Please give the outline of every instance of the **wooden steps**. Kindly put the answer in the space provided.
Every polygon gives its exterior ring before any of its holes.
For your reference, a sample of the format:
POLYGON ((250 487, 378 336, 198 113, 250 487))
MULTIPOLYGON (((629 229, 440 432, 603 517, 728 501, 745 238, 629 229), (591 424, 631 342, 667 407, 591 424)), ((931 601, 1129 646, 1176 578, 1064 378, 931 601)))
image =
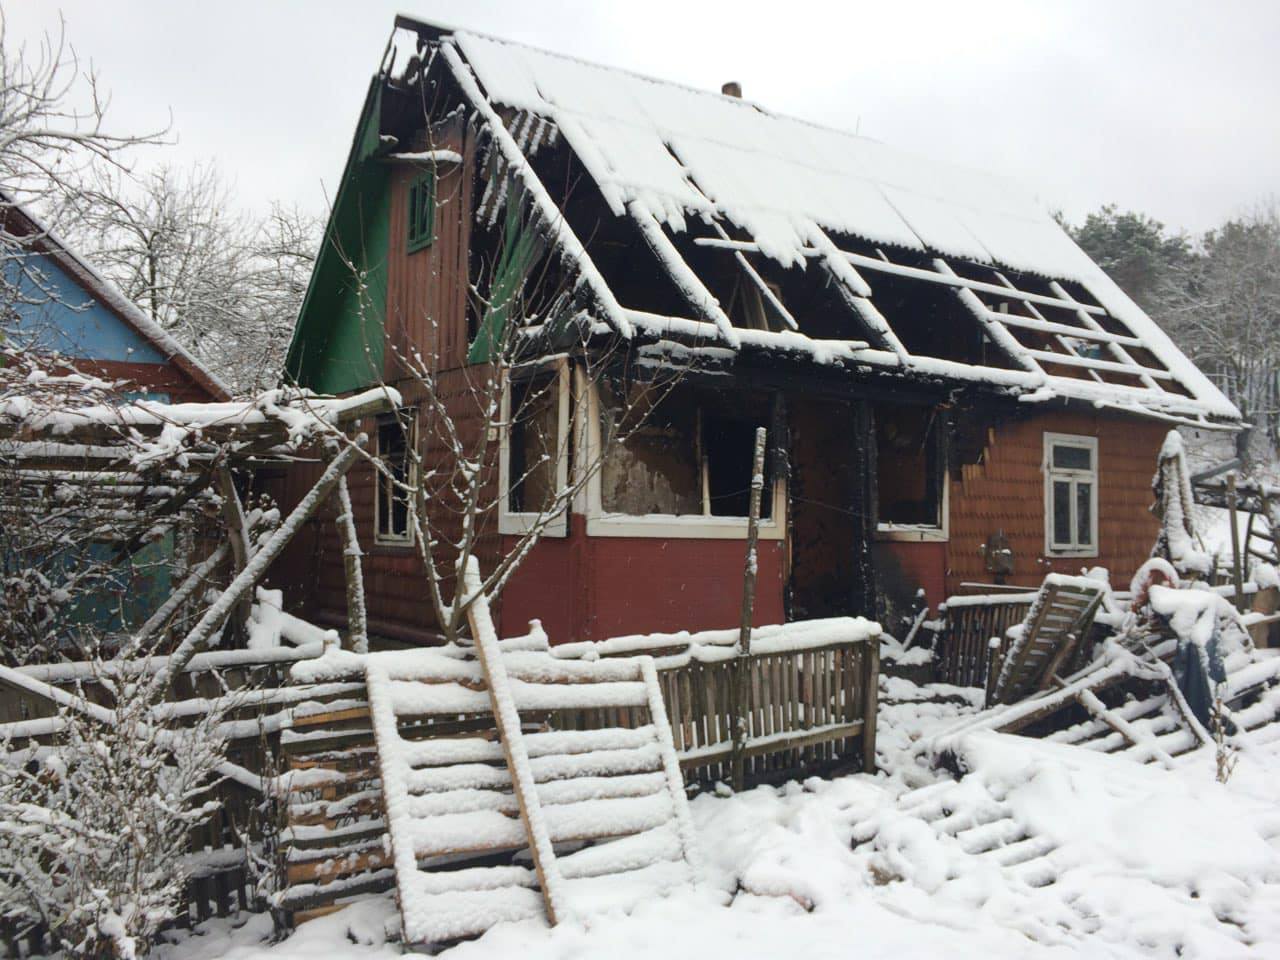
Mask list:
POLYGON ((480 934, 496 923, 544 916, 551 920, 608 907, 624 907, 693 883, 692 830, 678 765, 652 659, 646 657, 594 663, 558 660, 541 651, 500 651, 482 598, 473 605, 474 660, 449 659, 431 651, 370 655, 366 662, 367 685, 406 944, 437 944, 480 934), (556 731, 535 718, 562 709, 647 712, 639 726, 556 731), (415 741, 402 735, 408 720, 461 714, 489 714, 490 730, 415 741), (491 857, 484 866, 450 867, 450 860, 491 857))

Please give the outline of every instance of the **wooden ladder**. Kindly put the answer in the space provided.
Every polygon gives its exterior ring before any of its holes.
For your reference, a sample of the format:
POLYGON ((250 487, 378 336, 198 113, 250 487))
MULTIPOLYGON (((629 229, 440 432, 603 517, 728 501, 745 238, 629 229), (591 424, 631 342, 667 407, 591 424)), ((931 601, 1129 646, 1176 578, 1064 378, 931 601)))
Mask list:
MULTIPOLYGON (((550 922, 608 907, 624 907, 695 882, 693 830, 653 659, 641 657, 591 663, 559 660, 546 651, 503 650, 494 632, 485 597, 479 595, 470 608, 475 658, 452 658, 430 650, 369 655, 366 679, 406 945, 435 944, 480 934, 498 922, 545 916, 550 922), (635 715, 644 721, 633 727, 615 725, 586 730, 551 730, 546 719, 559 710, 591 711, 606 716, 635 715), (431 722, 415 736, 414 721, 431 722)), ((466 579, 466 589, 478 594, 479 574, 472 568, 466 579)))

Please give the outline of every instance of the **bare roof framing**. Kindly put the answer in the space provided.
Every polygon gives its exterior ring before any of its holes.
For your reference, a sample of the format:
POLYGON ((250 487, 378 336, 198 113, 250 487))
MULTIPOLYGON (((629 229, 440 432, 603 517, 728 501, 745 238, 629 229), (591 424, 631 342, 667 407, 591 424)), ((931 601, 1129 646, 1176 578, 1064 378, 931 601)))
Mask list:
MULTIPOLYGON (((1202 426, 1236 428, 1239 413, 1152 321, 1076 248, 1045 211, 996 181, 922 161, 865 139, 792 120, 750 104, 597 66, 489 37, 399 18, 396 29, 413 31, 418 48, 433 45, 446 72, 491 138, 491 147, 575 281, 603 328, 629 339, 637 333, 732 350, 779 350, 852 367, 984 386, 1032 402, 1060 398, 1202 426), (532 160, 544 144, 567 151, 600 191, 596 202, 623 245, 639 243, 616 233, 625 222, 644 243, 619 249, 646 250, 678 294, 657 305, 613 286, 592 257, 592 239, 555 198, 532 160), (780 292, 777 271, 803 270, 807 261, 820 267, 811 283, 827 289, 823 310, 847 310, 848 319, 806 316, 805 305, 780 292), (773 320, 740 324, 739 284, 746 284, 773 320), (964 350, 930 352, 929 330, 968 340, 964 350), (725 251, 725 270, 698 256, 691 259, 693 247, 725 251), (910 290, 953 290, 954 312, 933 293, 921 297, 910 290), (910 315, 922 304, 928 316, 910 315), (895 293, 878 299, 883 285, 895 293)), ((511 195, 487 192, 480 208, 494 212, 511 195)), ((601 261, 616 273, 616 252, 601 261)))

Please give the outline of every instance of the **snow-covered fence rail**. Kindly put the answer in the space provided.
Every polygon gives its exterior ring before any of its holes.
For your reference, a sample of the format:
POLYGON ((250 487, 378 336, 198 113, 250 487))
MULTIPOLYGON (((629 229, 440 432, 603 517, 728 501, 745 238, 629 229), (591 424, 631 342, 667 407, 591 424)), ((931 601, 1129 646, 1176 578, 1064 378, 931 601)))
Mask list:
MULTIPOLYGON (((307 709, 295 711, 291 728, 280 737, 289 770, 280 778, 288 797, 289 824, 283 839, 288 885, 280 904, 297 922, 330 910, 345 897, 390 886, 393 876, 384 845, 379 773, 366 701, 348 688, 363 680, 364 657, 333 650, 329 656, 298 666, 293 677, 309 695, 307 709)), ((749 660, 749 719, 745 774, 752 781, 774 780, 844 764, 874 766, 880 626, 860 618, 838 618, 754 629, 749 660)), ((737 628, 696 634, 656 634, 550 647, 556 658, 588 660, 645 655, 653 656, 680 766, 687 781, 706 783, 729 776, 733 736, 729 678, 737 658, 737 628)), ((623 707, 522 712, 521 719, 535 733, 548 725, 567 730, 637 727, 647 722, 644 709, 623 707)), ((492 715, 463 713, 452 717, 399 721, 405 739, 420 740, 493 732, 492 715)), ((548 650, 546 636, 536 626, 529 636, 501 640, 503 652, 548 650)), ((465 651, 455 649, 445 655, 465 656, 465 651)))
MULTIPOLYGON (((557 657, 592 659, 648 654, 654 656, 681 767, 689 781, 707 783, 729 778, 733 743, 732 675, 741 658, 747 661, 745 773, 748 780, 759 782, 855 761, 868 770, 874 767, 880 627, 862 618, 835 618, 754 628, 748 656, 738 657, 738 629, 690 633, 642 635, 552 647, 557 657)), ((571 730, 632 723, 637 720, 610 712, 562 711, 553 718, 557 726, 571 730)))
MULTIPOLYGON (((222 778, 211 788, 220 808, 190 834, 187 857, 189 872, 185 900, 173 925, 182 927, 256 906, 258 879, 249 868, 246 845, 260 846, 265 785, 273 774, 280 730, 290 727, 298 699, 320 692, 332 696, 342 692, 331 685, 310 689, 289 684, 289 669, 299 661, 320 656, 325 644, 315 641, 321 631, 288 617, 281 625, 284 641, 299 644, 255 650, 215 651, 194 656, 174 678, 166 700, 151 709, 159 723, 189 724, 215 710, 223 718, 217 729, 227 738, 226 761, 217 769, 222 778)), ((111 700, 104 685, 123 665, 109 660, 104 663, 69 662, 13 668, 0 666, 0 741, 15 749, 36 743, 54 744, 65 725, 65 712, 74 710, 101 722, 112 722, 111 700)), ((42 929, 23 930, 20 939, 9 924, 0 922, 0 942, 11 956, 41 954, 50 949, 42 929)), ((128 671, 155 674, 166 667, 166 657, 127 664, 128 671)))
POLYGON ((936 681, 959 685, 985 687, 991 638, 997 638, 1002 647, 1007 643, 1006 634, 1009 628, 1022 622, 1036 597, 1035 590, 1024 593, 992 594, 950 597, 942 607, 941 619, 945 622, 935 649, 936 681))

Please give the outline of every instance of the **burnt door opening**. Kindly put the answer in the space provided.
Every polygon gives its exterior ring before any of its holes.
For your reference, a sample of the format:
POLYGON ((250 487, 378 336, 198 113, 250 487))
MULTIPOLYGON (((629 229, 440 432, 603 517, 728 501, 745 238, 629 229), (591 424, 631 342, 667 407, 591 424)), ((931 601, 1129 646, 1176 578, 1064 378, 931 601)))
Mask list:
POLYGON ((869 421, 865 403, 799 395, 788 398, 791 445, 788 620, 850 615, 875 616, 869 548, 869 476, 875 471, 874 452, 868 441, 869 421))

